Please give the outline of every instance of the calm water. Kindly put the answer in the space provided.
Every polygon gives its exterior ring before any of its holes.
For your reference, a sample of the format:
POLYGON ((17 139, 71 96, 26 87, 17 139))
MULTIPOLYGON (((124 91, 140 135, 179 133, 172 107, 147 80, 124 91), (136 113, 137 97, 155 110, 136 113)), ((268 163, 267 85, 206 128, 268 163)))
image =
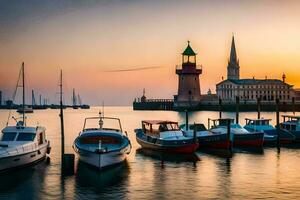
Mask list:
MULTIPOLYGON (((300 199, 300 149, 282 148, 279 154, 275 148, 265 148, 263 152, 258 153, 248 152, 242 152, 236 153, 230 158, 198 152, 196 157, 169 157, 151 152, 141 151, 135 140, 134 129, 139 127, 141 119, 163 119, 176 120, 180 122, 184 121, 184 113, 165 111, 133 111, 131 107, 105 107, 105 116, 113 116, 121 118, 124 130, 127 130, 131 140, 133 148, 125 164, 106 171, 100 172, 94 170, 81 163, 76 163, 76 174, 72 176, 61 178, 60 173, 60 128, 58 110, 43 110, 37 111, 33 114, 28 115, 28 124, 35 125, 39 123, 47 128, 47 137, 51 142, 52 149, 50 165, 43 161, 37 165, 8 174, 0 175, 0 199, 96 199, 222 199, 257 199, 261 198, 280 199, 300 199)), ((84 117, 97 116, 100 108, 93 108, 89 110, 78 110, 68 109, 65 112, 66 151, 73 154, 72 145, 73 141, 82 128, 84 117)), ((195 112, 190 114, 190 122, 198 121, 207 124, 207 117, 213 118, 218 116, 218 112, 195 112)), ((0 110, 0 128, 4 127, 9 111, 0 110)), ((257 115, 253 113, 240 113, 241 124, 245 124, 243 118, 257 115)), ((275 113, 262 113, 262 117, 275 119, 275 113)), ((234 117, 236 113, 224 113, 224 117, 229 116, 234 117)), ((13 116, 19 116, 15 112, 13 116)))

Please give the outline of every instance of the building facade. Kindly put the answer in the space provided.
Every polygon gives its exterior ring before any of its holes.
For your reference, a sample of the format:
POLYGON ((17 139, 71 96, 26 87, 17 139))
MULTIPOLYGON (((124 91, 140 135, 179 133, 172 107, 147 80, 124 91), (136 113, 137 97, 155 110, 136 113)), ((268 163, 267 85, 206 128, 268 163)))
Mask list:
POLYGON ((197 106, 199 104, 201 97, 200 86, 199 75, 202 74, 202 67, 196 65, 196 54, 191 47, 189 42, 188 41, 188 45, 182 54, 182 65, 178 66, 176 66, 176 73, 178 76, 178 91, 177 95, 174 96, 174 107, 176 108, 189 107, 197 106))
POLYGON ((282 80, 276 79, 253 79, 240 79, 240 70, 239 61, 237 57, 235 44, 234 37, 232 37, 231 49, 230 56, 227 68, 227 79, 222 81, 216 85, 216 91, 218 98, 219 98, 225 101, 235 101, 237 95, 241 101, 255 101, 259 98, 263 101, 272 101, 274 102, 277 98, 281 101, 286 101, 284 102, 292 101, 293 97, 295 97, 295 92, 292 85, 290 85, 285 82, 286 77, 283 73, 282 80))

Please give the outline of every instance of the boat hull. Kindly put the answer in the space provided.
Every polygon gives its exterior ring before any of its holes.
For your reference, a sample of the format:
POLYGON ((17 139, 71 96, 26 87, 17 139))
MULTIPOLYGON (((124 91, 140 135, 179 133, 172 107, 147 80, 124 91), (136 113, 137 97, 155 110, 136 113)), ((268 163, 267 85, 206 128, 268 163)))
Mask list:
POLYGON ((93 152, 78 148, 76 145, 74 149, 75 151, 79 157, 80 161, 87 164, 92 166, 98 169, 103 169, 120 163, 124 161, 129 153, 131 148, 129 143, 129 145, 119 150, 115 151, 107 152, 103 153, 99 152, 93 152))
POLYGON ((47 143, 45 144, 40 146, 40 147, 33 151, 28 152, 18 155, 9 156, 1 158, 0 159, 0 173, 6 172, 18 168, 36 163, 39 161, 43 160, 46 156, 49 149, 49 143, 47 143))
POLYGON ((234 133, 233 146, 236 147, 262 147, 264 142, 264 133, 260 132, 256 132, 258 133, 251 133, 247 134, 243 133, 239 134, 240 133, 234 133))
POLYGON ((136 139, 139 144, 140 144, 142 148, 149 149, 166 152, 171 153, 187 154, 194 153, 197 149, 199 146, 199 144, 197 143, 184 144, 172 145, 164 145, 151 143, 149 142, 144 140, 137 135, 136 139))
POLYGON ((215 134, 217 135, 213 135, 203 136, 197 137, 199 144, 199 148, 202 149, 202 148, 209 149, 229 149, 231 145, 231 142, 228 140, 227 135, 228 134, 215 134))

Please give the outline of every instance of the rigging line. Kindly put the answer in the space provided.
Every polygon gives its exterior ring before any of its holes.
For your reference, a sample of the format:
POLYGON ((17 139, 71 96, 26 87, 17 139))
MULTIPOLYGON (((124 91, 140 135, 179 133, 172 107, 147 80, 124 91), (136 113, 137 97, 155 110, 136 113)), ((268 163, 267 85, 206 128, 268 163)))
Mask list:
POLYGON ((9 114, 7 120, 6 126, 8 126, 10 117, 11 117, 11 107, 13 103, 15 100, 16 95, 18 87, 19 87, 19 84, 21 76, 21 73, 22 67, 19 72, 19 74, 16 86, 12 97, 12 104, 10 104, 9 110, 9 114))

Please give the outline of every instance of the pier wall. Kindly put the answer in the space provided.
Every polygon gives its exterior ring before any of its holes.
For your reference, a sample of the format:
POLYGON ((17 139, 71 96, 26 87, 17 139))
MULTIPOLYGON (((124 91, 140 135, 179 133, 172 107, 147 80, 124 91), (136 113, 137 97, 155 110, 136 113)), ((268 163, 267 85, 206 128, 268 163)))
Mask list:
MULTIPOLYGON (((195 111, 219 111, 220 107, 218 101, 212 101, 200 102, 197 106, 185 107, 174 107, 174 101, 163 101, 155 100, 157 101, 135 102, 133 104, 133 109, 136 110, 171 110, 182 111, 186 110, 195 111)), ((300 111, 300 101, 296 101, 294 105, 290 102, 280 102, 279 106, 279 110, 283 112, 292 111, 300 111)), ((245 111, 249 112, 253 111, 257 111, 257 103, 249 102, 240 102, 239 107, 239 111, 245 111)), ((276 103, 274 102, 261 102, 261 111, 276 111, 276 103)), ((236 109, 236 104, 233 102, 224 102, 221 106, 221 110, 223 111, 234 112, 236 109)))

